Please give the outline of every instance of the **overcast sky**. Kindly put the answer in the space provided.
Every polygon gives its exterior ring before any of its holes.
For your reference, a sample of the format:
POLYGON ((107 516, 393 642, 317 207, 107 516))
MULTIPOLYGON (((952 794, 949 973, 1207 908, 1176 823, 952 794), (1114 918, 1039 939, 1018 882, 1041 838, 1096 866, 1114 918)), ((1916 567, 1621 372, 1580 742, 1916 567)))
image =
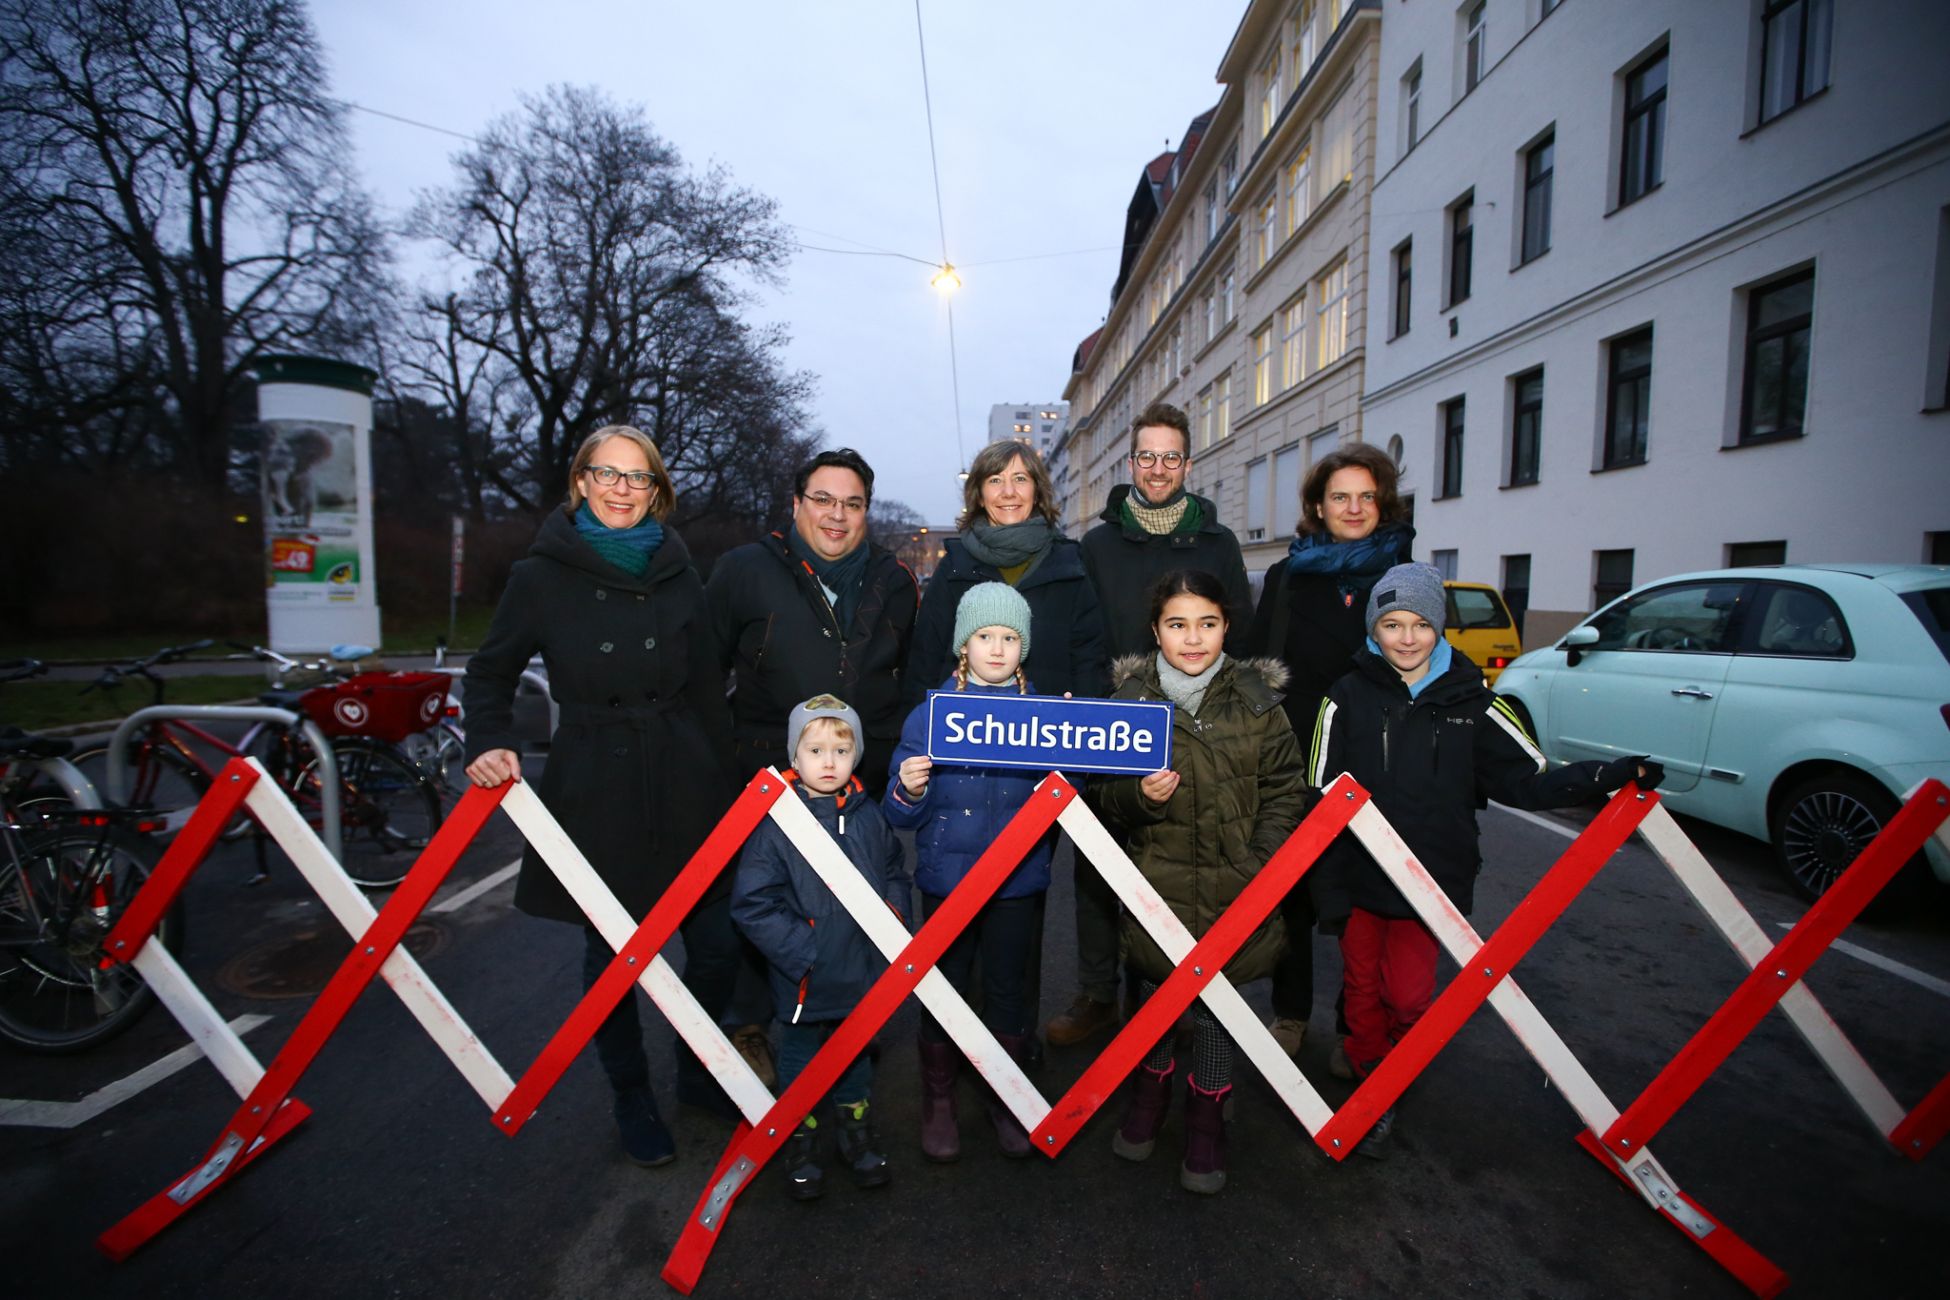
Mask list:
MULTIPOLYGON (((783 292, 765 294, 750 313, 791 330, 790 363, 817 376, 814 417, 832 443, 857 446, 877 470, 877 494, 902 500, 936 523, 958 510, 957 468, 983 444, 991 403, 1058 399, 1076 343, 1104 318, 1125 208, 1144 162, 1181 138, 1189 119, 1217 101, 1216 68, 1244 7, 1147 0, 922 0, 949 258, 964 269, 965 287, 954 297, 962 448, 956 446, 946 311, 923 266, 893 258, 799 252, 783 292)), ((636 105, 692 165, 722 162, 739 182, 774 197, 804 243, 844 248, 849 240, 932 259, 940 252, 913 0, 715 5, 575 0, 515 4, 497 0, 314 0, 312 12, 330 61, 333 94, 360 105, 467 133, 518 107, 518 97, 557 82, 593 85, 636 105)), ((390 218, 403 214, 419 187, 448 183, 459 140, 357 111, 349 115, 361 174, 390 218)))

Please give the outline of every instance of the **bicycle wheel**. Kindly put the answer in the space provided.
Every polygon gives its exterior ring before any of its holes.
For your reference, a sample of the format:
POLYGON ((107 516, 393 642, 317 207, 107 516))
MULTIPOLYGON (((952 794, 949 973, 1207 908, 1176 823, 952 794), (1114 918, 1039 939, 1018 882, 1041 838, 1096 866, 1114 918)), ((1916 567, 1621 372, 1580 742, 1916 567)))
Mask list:
MULTIPOLYGON (((66 1053, 88 1048, 126 1030, 146 1009, 155 996, 134 969, 124 964, 101 970, 101 944, 148 877, 157 857, 148 843, 119 829, 74 826, 39 831, 9 840, 0 869, 0 1038, 37 1053, 66 1053)), ((181 951, 184 921, 180 904, 165 915, 155 937, 172 951, 181 951)))
MULTIPOLYGON (((354 739, 335 744, 341 794, 342 865, 353 882, 368 888, 388 888, 403 879, 443 818, 440 796, 434 782, 417 767, 390 748, 354 739)), ((309 817, 316 821, 319 782, 315 757, 300 770, 296 785, 309 817)))
POLYGON ((462 732, 452 723, 445 722, 409 736, 397 748, 432 780, 444 800, 457 798, 467 785, 464 769, 465 742, 462 732))
MULTIPOLYGON (((124 784, 124 806, 154 809, 164 817, 166 834, 179 831, 210 786, 210 778, 192 761, 169 744, 139 742, 130 748, 130 761, 124 784)), ((76 752, 70 759, 90 780, 106 802, 109 792, 106 745, 96 745, 76 752)))

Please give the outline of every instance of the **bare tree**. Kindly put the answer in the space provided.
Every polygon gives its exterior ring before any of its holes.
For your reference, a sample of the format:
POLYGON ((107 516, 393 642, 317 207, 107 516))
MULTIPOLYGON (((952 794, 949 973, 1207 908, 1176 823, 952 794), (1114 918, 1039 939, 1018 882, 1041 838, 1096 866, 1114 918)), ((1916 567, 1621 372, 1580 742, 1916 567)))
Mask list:
POLYGON ((653 434, 679 486, 684 515, 712 507, 764 517, 763 488, 782 449, 801 437, 810 379, 785 372, 779 361, 782 333, 750 328, 737 318, 745 284, 777 282, 791 245, 769 199, 735 186, 720 168, 695 174, 634 108, 615 105, 595 90, 557 86, 485 129, 480 145, 457 155, 455 184, 421 196, 408 232, 444 246, 467 276, 454 290, 422 296, 416 374, 449 404, 474 410, 486 382, 496 386, 481 425, 490 432, 472 471, 531 511, 561 499, 572 452, 585 434, 607 423, 633 423, 653 434))
POLYGON ((158 452, 210 487, 221 486, 230 470, 231 434, 249 368, 263 353, 284 350, 364 351, 382 286, 384 239, 346 165, 349 148, 306 9, 298 0, 0 0, 0 170, 9 176, 9 232, 35 251, 36 284, 0 279, 0 385, 35 427, 106 431, 105 451, 123 451, 133 415, 144 415, 140 435, 164 442, 158 452))

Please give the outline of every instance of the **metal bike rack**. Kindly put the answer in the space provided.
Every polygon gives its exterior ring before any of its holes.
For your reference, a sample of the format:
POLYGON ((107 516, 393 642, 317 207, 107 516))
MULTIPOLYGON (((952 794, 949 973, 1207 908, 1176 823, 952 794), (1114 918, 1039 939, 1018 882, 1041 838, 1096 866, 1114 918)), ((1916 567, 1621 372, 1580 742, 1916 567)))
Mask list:
POLYGON ((106 758, 106 794, 111 805, 125 802, 129 793, 125 766, 130 737, 152 723, 171 719, 258 722, 274 724, 299 733, 317 756, 320 764, 320 835, 334 860, 342 861, 341 802, 336 756, 332 744, 315 722, 292 710, 269 706, 187 706, 155 705, 138 710, 120 722, 109 742, 106 758))
POLYGON ((100 795, 91 781, 68 759, 59 757, 30 760, 38 771, 56 784, 72 807, 83 810, 98 809, 103 807, 100 795))

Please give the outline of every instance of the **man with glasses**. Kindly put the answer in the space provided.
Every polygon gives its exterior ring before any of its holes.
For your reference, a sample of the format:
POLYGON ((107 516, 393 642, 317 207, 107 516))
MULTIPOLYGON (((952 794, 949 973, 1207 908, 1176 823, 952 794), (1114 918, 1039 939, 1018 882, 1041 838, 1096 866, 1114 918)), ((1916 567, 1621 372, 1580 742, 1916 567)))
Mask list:
POLYGON ((729 552, 717 562, 706 588, 723 667, 732 675, 731 696, 738 775, 742 781, 769 763, 784 767, 791 761, 781 746, 792 707, 818 694, 834 694, 859 712, 865 731, 865 752, 857 774, 875 800, 885 789, 887 766, 904 720, 898 674, 906 659, 919 593, 912 574, 891 552, 869 541, 867 526, 874 472, 855 450, 845 448, 821 452, 796 472, 790 528, 729 552))
MULTIPOLYGON (((1164 573, 1184 568, 1205 570, 1220 580, 1227 594, 1225 653, 1240 655, 1252 616, 1250 590, 1237 538, 1218 519, 1215 503, 1184 488, 1191 460, 1190 421, 1180 408, 1163 402, 1150 405, 1133 421, 1128 461, 1133 481, 1112 487, 1101 520, 1082 538, 1082 557, 1102 613, 1110 657, 1156 653, 1148 603, 1152 586, 1164 573)), ((1048 1042, 1059 1047, 1081 1042, 1116 1022, 1118 901, 1098 872, 1082 866, 1075 872, 1080 991, 1071 1006, 1044 1027, 1048 1042)))

